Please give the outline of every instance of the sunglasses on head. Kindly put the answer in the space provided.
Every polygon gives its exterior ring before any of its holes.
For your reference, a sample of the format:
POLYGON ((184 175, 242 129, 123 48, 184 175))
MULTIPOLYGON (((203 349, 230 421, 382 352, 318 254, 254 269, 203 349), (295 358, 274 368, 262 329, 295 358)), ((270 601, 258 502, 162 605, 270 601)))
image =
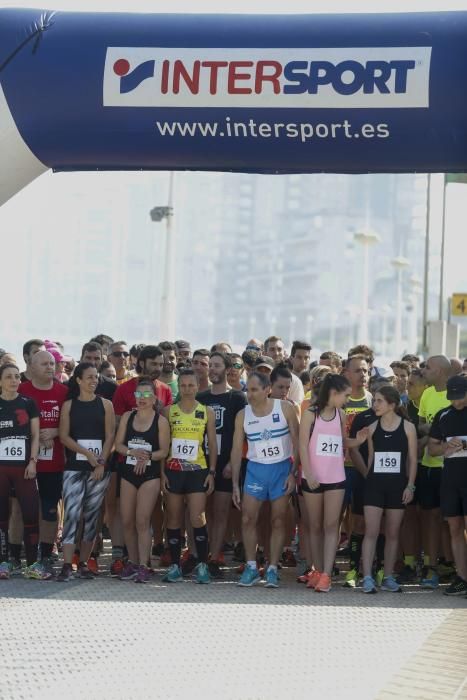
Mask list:
POLYGON ((125 357, 125 358, 129 357, 129 352, 125 351, 113 351, 111 354, 112 356, 117 357, 125 357))
POLYGON ((155 395, 149 390, 145 391, 141 391, 137 390, 134 393, 134 397, 138 399, 143 398, 147 399, 152 397, 155 395))

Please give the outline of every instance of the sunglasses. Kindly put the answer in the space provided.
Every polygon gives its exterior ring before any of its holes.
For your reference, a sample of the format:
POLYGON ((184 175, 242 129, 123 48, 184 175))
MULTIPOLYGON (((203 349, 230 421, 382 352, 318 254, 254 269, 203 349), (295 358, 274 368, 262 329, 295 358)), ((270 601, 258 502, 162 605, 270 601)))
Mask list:
POLYGON ((154 397, 154 396, 153 392, 149 391, 140 391, 136 390, 134 393, 134 397, 138 399, 144 398, 147 399, 154 397))
POLYGON ((243 365, 244 364, 236 362, 238 363, 232 363, 231 367, 235 369, 239 370, 243 368, 243 365))
POLYGON ((115 351, 111 353, 112 356, 117 357, 125 357, 125 358, 129 357, 129 352, 125 351, 115 351))

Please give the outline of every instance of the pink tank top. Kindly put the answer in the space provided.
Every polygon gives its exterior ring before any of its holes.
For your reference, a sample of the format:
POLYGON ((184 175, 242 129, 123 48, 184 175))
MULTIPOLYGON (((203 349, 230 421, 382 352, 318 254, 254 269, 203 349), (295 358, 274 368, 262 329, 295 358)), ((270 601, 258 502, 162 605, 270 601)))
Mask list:
MULTIPOLYGON (((339 412, 336 410, 334 418, 329 421, 324 420, 316 413, 315 421, 308 449, 310 467, 312 475, 321 483, 325 484, 334 483, 339 483, 345 480, 343 444, 342 427, 339 412)), ((306 479, 306 473, 302 474, 306 479)))

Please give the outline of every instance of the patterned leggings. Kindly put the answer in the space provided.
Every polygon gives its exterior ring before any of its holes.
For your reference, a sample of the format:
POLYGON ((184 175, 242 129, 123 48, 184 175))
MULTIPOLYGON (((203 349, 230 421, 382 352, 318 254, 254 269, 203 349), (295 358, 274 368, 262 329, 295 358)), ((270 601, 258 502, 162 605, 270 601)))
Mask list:
POLYGON ((110 472, 105 473, 101 481, 94 480, 91 473, 87 471, 65 471, 63 477, 63 493, 64 515, 63 544, 74 544, 81 517, 83 515, 83 532, 82 541, 87 542, 92 542, 96 535, 97 523, 101 507, 110 479, 110 472))

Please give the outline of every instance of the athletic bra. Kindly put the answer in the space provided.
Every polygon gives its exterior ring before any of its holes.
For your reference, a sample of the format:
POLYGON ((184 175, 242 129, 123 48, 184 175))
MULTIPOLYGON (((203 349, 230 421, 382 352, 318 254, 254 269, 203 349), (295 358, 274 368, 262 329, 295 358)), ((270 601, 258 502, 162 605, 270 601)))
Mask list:
POLYGON ((182 412, 178 404, 170 405, 168 418, 171 432, 171 444, 166 469, 177 471, 195 471, 209 468, 208 467, 203 447, 207 423, 207 407, 198 402, 193 411, 189 414, 182 412))
MULTIPOLYGON (((159 450, 159 444, 158 423, 159 415, 156 410, 152 423, 146 431, 138 431, 134 426, 134 421, 137 411, 133 410, 130 415, 127 423, 125 439, 125 445, 131 449, 145 449, 149 452, 154 452, 159 450)), ((136 462, 135 458, 127 457, 123 457, 123 463, 133 467, 136 462)), ((151 460, 151 466, 155 467, 159 465, 160 461, 151 460)))
POLYGON ((251 461, 264 464, 273 464, 292 458, 292 444, 289 427, 281 406, 281 400, 274 399, 273 409, 267 416, 255 416, 250 405, 246 405, 244 411, 244 430, 248 445, 247 458, 251 461))
MULTIPOLYGON (((339 483, 345 480, 343 441, 343 435, 341 418, 338 410, 335 410, 335 416, 329 421, 323 419, 317 411, 315 413, 315 419, 309 444, 308 450, 311 473, 320 483, 327 484, 339 483)), ((307 478, 306 474, 302 475, 307 478)))

